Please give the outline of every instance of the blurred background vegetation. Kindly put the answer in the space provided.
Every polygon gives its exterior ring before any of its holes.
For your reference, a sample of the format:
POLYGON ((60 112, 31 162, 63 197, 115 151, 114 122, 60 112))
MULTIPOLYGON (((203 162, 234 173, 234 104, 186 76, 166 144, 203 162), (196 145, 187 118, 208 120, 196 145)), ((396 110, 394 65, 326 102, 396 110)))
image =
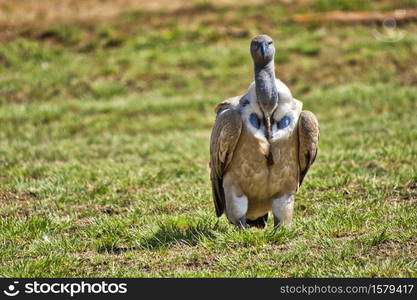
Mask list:
POLYGON ((297 0, 220 0, 202 1, 66 0, 22 1, 0 0, 0 276, 188 276, 416 276, 417 122, 415 116, 417 105, 417 25, 413 17, 401 21, 395 17, 415 14, 417 1, 297 0), (319 155, 296 199, 294 227, 275 233, 254 229, 239 233, 223 218, 215 219, 208 176, 208 141, 216 103, 226 98, 244 93, 253 77, 249 48, 250 39, 261 32, 275 39, 277 75, 304 104, 304 108, 313 111, 322 125, 319 155), (329 13, 340 12, 336 19, 299 22, 295 16, 329 13), (361 14, 361 21, 351 21, 347 16, 361 14), (376 13, 384 14, 381 21, 372 20, 376 13))

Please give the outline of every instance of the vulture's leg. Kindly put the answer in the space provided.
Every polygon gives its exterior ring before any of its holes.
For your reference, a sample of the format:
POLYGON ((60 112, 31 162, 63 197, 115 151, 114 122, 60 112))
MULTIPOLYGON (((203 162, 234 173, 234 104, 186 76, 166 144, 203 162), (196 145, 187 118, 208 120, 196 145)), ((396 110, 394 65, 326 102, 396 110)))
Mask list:
POLYGON ((239 193, 239 190, 233 187, 229 186, 228 188, 225 188, 226 212, 227 217, 230 222, 235 225, 241 228, 247 228, 248 226, 246 222, 246 215, 248 207, 248 199, 243 193, 239 193))
POLYGON ((294 203, 294 198, 295 193, 293 192, 274 199, 273 200, 272 205, 272 209, 274 217, 274 226, 276 227, 280 225, 287 226, 291 225, 294 203))

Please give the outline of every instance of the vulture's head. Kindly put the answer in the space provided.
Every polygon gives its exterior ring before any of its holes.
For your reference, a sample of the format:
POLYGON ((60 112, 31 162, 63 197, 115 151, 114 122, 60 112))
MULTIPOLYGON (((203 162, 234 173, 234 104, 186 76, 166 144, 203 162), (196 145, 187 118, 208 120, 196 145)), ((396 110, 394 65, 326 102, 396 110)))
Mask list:
POLYGON ((274 59, 275 51, 275 49, 272 38, 266 35, 257 35, 252 39, 250 49, 253 60, 256 64, 260 65, 264 65, 268 63, 274 59))

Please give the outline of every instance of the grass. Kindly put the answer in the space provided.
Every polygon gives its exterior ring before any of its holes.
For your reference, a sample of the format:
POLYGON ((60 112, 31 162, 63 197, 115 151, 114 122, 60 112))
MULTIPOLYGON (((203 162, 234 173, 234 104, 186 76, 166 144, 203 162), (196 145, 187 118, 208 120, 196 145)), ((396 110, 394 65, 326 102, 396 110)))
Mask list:
MULTIPOLYGON (((175 11, 128 11, 107 22, 74 22, 21 28, 0 45, 0 277, 114 277, 302 277, 417 277, 417 147, 416 95, 417 69, 414 64, 417 54, 416 23, 403 24, 399 29, 408 33, 397 43, 386 43, 372 37, 371 31, 379 25, 333 25, 304 27, 288 21, 288 13, 307 10, 312 7, 278 3, 266 12, 260 6, 219 6, 198 2, 194 8, 175 11), (303 103, 318 116, 321 127, 320 154, 297 195, 293 227, 273 232, 271 219, 266 229, 235 230, 224 218, 215 218, 208 173, 208 141, 216 103, 225 98, 243 93, 251 81, 252 71, 248 47, 251 36, 261 32, 270 34, 277 43, 277 74, 303 103)), ((377 5, 368 0, 358 8, 349 1, 343 1, 339 10, 377 9, 377 5)), ((408 1, 383 1, 383 9, 407 7, 412 3, 408 1)), ((335 9, 333 1, 317 1, 312 8, 325 11, 335 9)))

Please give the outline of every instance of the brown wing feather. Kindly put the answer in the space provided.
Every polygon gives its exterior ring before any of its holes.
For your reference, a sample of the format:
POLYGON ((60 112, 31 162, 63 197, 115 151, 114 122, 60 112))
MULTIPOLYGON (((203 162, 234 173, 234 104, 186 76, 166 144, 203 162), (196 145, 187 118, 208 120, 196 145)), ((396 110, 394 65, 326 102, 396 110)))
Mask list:
POLYGON ((239 111, 233 107, 229 106, 228 109, 224 109, 220 111, 213 126, 210 143, 210 163, 211 173, 210 175, 212 184, 213 198, 215 204, 217 216, 221 216, 225 208, 225 199, 223 187, 223 176, 225 173, 232 158, 235 148, 240 136, 242 127, 242 120, 239 111))
POLYGON ((241 96, 237 96, 225 100, 221 102, 216 106, 215 111, 217 115, 222 112, 222 111, 230 108, 234 108, 238 105, 240 100, 243 97, 241 96))
POLYGON ((313 113, 309 111, 302 111, 300 115, 298 126, 299 142, 299 155, 300 173, 299 186, 301 186, 302 182, 310 167, 314 162, 317 155, 318 150, 319 132, 319 125, 317 119, 313 113))

